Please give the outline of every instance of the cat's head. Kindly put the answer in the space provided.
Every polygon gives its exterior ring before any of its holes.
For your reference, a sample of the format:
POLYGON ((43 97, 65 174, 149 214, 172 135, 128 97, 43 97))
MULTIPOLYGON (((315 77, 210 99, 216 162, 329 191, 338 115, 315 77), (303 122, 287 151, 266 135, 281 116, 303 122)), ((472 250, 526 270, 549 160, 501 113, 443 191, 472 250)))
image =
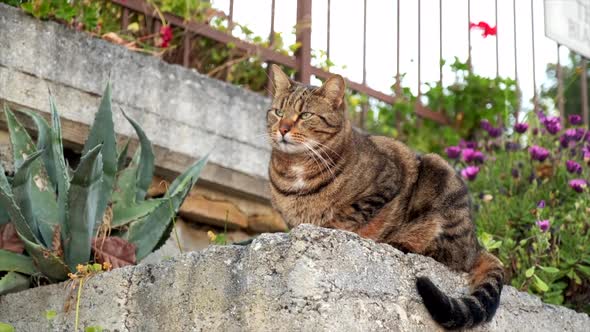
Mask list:
POLYGON ((330 78, 320 87, 307 86, 292 80, 277 66, 273 64, 271 68, 273 75, 274 94, 271 107, 267 113, 267 129, 273 148, 286 153, 294 154, 310 152, 317 147, 326 146, 337 135, 350 125, 346 117, 344 98, 345 88, 345 82, 341 75, 335 75, 330 78))

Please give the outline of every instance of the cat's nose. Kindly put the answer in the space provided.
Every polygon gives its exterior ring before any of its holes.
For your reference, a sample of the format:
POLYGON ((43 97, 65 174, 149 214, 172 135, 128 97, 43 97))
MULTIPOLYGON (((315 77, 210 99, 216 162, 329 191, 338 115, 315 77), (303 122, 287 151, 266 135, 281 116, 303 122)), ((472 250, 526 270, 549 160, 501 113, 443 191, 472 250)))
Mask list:
POLYGON ((290 131, 292 127, 291 124, 287 123, 281 123, 279 129, 280 133, 284 136, 290 131))

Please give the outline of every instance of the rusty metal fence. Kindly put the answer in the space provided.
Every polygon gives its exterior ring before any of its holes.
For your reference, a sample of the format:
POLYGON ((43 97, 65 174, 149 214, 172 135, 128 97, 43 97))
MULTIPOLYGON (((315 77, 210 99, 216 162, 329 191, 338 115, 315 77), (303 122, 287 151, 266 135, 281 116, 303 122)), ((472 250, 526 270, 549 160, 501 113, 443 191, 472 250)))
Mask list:
MULTIPOLYGON (((300 46, 292 57, 269 48, 254 44, 240 39, 228 33, 216 29, 205 23, 185 20, 181 17, 169 14, 163 14, 168 24, 175 28, 184 30, 183 49, 183 65, 188 66, 191 55, 189 46, 194 36, 202 36, 226 44, 231 44, 239 50, 258 57, 265 62, 279 64, 296 70, 296 79, 304 83, 309 83, 312 75, 324 80, 333 74, 311 64, 312 53, 311 44, 312 22, 312 0, 297 0, 296 23, 296 41, 300 46)), ((350 89, 389 104, 395 103, 398 98, 402 98, 400 91, 400 35, 403 31, 400 26, 400 0, 396 0, 396 42, 397 54, 394 93, 390 95, 370 87, 367 83, 367 0, 363 0, 363 32, 362 81, 358 82, 347 79, 347 84, 350 89)), ((446 117, 444 110, 435 111, 428 108, 419 101, 422 91, 422 80, 421 65, 422 57, 421 40, 423 36, 421 18, 422 0, 415 0, 418 11, 417 29, 418 53, 416 70, 418 78, 417 88, 418 100, 415 106, 415 112, 418 116, 432 120, 443 125, 450 124, 453 120, 446 117)), ((127 26, 132 12, 145 15, 146 23, 152 31, 158 31, 161 25, 160 16, 152 6, 144 0, 107 0, 122 7, 121 23, 123 28, 127 26)), ((518 88, 519 81, 517 61, 518 57, 516 0, 512 0, 512 13, 513 35, 500 35, 495 29, 495 57, 496 75, 499 75, 499 38, 512 38, 514 42, 514 76, 518 88)), ((536 74, 534 7, 543 4, 537 0, 530 0, 531 30, 532 40, 532 53, 533 107, 537 111, 539 100, 536 74)), ((563 81, 561 62, 559 51, 561 45, 557 44, 557 75, 558 85, 557 106, 563 118, 564 112, 563 81)), ((582 108, 584 123, 588 126, 588 99, 586 70, 581 70, 582 108)), ((444 9, 443 0, 438 0, 439 22, 438 32, 439 44, 439 59, 443 61, 443 33, 442 14, 444 9)), ((336 4, 330 0, 315 0, 327 2, 327 12, 326 29, 327 33, 326 54, 330 58, 331 20, 331 6, 336 4)), ((275 12, 276 0, 271 0, 271 21, 269 34, 271 43, 275 35, 275 12)), ((232 27, 234 14, 234 0, 229 0, 228 26, 232 27)), ((468 28, 468 63, 471 69, 472 33, 468 28)), ((467 15, 465 23, 467 28, 471 23, 471 0, 467 0, 467 15)), ((443 82, 443 62, 439 61, 439 84, 443 82)), ((494 11, 495 23, 498 18, 498 0, 494 0, 494 11)), ((581 68, 586 68, 586 59, 582 58, 581 68)))

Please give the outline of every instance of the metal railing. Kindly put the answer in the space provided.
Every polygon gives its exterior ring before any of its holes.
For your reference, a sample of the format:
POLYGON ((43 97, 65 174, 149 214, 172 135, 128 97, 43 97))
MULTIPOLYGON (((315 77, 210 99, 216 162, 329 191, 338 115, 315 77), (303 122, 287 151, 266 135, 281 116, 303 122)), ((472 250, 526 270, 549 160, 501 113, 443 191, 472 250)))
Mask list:
MULTIPOLYGON (((311 64, 312 0, 297 0, 296 27, 296 42, 300 45, 293 57, 279 52, 269 47, 260 46, 240 39, 231 35, 234 15, 234 0, 229 0, 228 33, 218 30, 205 23, 186 21, 181 17, 169 14, 164 14, 166 21, 171 26, 185 31, 183 43, 183 66, 189 66, 191 39, 198 35, 226 44, 231 43, 236 49, 257 57, 269 64, 274 62, 296 70, 296 79, 304 83, 309 83, 312 75, 322 79, 330 77, 332 73, 311 64)), ((347 84, 350 89, 388 104, 392 104, 402 97, 400 91, 400 0, 397 0, 396 24, 397 28, 396 37, 397 54, 394 93, 390 95, 372 88, 367 83, 367 65, 366 61, 367 39, 367 0, 363 0, 363 33, 362 82, 347 79, 347 84)), ((433 111, 420 102, 422 91, 422 74, 421 70, 422 52, 421 46, 422 32, 421 12, 422 0, 416 0, 418 10, 417 31, 418 48, 417 67, 417 102, 415 106, 415 112, 418 116, 432 120, 440 124, 449 124, 453 121, 446 117, 444 110, 433 111)), ((161 26, 160 17, 151 5, 143 0, 108 0, 124 8, 121 17, 123 29, 128 25, 131 11, 145 15, 147 23, 154 32, 161 26)), ((496 75, 499 75, 499 38, 514 38, 514 76, 518 88, 519 80, 517 62, 518 58, 516 0, 512 0, 512 13, 513 35, 500 36, 496 30, 495 41, 495 57, 496 75)), ((532 41, 532 50, 533 108, 537 110, 539 100, 536 75, 535 42, 534 0, 530 0, 530 6, 532 41)), ((558 88, 557 105, 562 118, 564 114, 563 81, 559 50, 561 46, 557 45, 558 52, 557 63, 557 72, 558 88)), ((588 126, 588 103, 586 70, 582 70, 582 111, 584 122, 588 126)), ((438 29, 439 49, 438 59, 443 61, 443 26, 442 21, 443 1, 439 0, 439 25, 438 29)), ((327 4, 327 12, 326 29, 327 33, 326 54, 330 58, 331 18, 332 1, 326 0, 327 4)), ((275 33, 275 0, 271 1, 270 45, 272 46, 275 33)), ((471 0, 467 0, 466 28, 471 23, 471 0)), ((468 29, 468 64, 471 69, 471 29, 468 29)), ((439 61, 439 83, 442 87, 443 77, 443 62, 439 61)), ((494 0, 494 15, 496 23, 498 16, 498 0, 494 0)), ((582 66, 586 66, 586 60, 582 59, 582 66)), ((518 108, 514 116, 518 119, 518 108)))

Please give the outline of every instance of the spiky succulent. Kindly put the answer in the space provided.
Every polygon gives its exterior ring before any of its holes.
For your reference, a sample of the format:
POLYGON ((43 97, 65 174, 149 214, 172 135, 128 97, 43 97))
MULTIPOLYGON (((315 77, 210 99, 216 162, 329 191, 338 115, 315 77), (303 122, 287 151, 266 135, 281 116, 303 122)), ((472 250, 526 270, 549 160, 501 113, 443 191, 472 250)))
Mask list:
POLYGON ((0 229, 8 230, 9 224, 24 246, 24 255, 8 245, 0 248, 0 294, 29 287, 29 275, 42 275, 51 282, 65 280, 70 272, 75 272, 77 265, 95 261, 114 261, 115 266, 138 262, 155 249, 168 234, 172 220, 206 162, 206 157, 198 161, 172 182, 165 197, 146 200, 146 194, 152 180, 154 169, 154 156, 151 143, 140 126, 135 121, 124 114, 138 136, 140 146, 127 166, 128 142, 117 152, 112 112, 110 83, 106 88, 79 163, 75 170, 70 169, 64 158, 60 123, 54 99, 50 96, 51 127, 38 113, 25 112, 35 122, 38 132, 38 139, 36 145, 12 112, 5 106, 5 112, 13 154, 15 172, 13 178, 8 178, 0 163, 0 229), (132 257, 119 257, 126 249, 132 257))

